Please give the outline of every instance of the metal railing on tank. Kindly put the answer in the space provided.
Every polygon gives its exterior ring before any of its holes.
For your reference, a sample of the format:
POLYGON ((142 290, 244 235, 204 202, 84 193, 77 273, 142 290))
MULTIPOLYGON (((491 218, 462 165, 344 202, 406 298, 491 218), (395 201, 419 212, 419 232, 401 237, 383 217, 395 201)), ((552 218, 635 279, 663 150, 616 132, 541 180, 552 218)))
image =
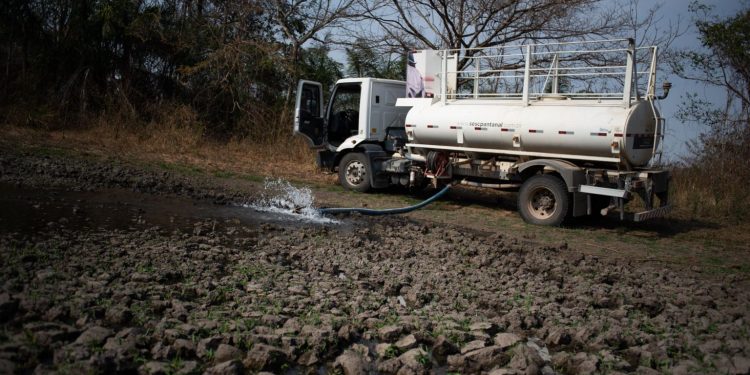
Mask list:
POLYGON ((443 62, 442 66, 440 96, 441 100, 482 99, 509 100, 521 101, 525 104, 543 100, 569 100, 574 101, 589 100, 611 103, 620 99, 626 108, 634 100, 640 100, 643 95, 653 99, 655 82, 657 46, 636 47, 632 39, 567 42, 474 48, 441 51, 443 62), (448 70, 447 58, 456 58, 459 62, 456 70, 448 70), (638 79, 647 76, 648 80, 638 79))

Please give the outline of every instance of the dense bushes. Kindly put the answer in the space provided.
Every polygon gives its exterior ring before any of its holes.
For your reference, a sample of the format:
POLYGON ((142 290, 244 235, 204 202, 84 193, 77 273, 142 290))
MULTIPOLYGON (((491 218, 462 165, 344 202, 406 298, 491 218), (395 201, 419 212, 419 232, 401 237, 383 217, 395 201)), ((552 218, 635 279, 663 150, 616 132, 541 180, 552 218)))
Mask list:
POLYGON ((104 113, 119 121, 147 124, 158 118, 163 108, 182 106, 193 112, 208 134, 219 137, 236 136, 258 136, 266 140, 268 125, 276 125, 285 108, 286 94, 294 79, 290 73, 290 64, 297 64, 307 71, 322 70, 321 78, 333 81, 340 75, 340 67, 329 59, 324 47, 313 48, 309 54, 303 50, 298 62, 288 61, 285 42, 276 39, 278 30, 271 13, 252 2, 195 1, 181 0, 149 2, 126 0, 81 0, 65 1, 33 0, 9 0, 0 9, 0 60, 2 65, 0 107, 3 121, 49 127, 69 127, 86 122, 104 113), (260 123, 266 131, 260 134, 256 131, 260 123))

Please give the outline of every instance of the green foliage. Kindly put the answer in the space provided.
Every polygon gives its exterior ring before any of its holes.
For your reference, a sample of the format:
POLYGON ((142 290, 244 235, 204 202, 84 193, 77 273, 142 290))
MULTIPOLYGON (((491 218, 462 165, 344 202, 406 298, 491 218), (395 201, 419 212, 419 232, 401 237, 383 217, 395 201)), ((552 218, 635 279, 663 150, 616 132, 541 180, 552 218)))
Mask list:
POLYGON ((431 363, 431 361, 429 353, 425 352, 417 354, 416 359, 418 363, 425 367, 429 367, 431 363))
POLYGON ((697 25, 703 45, 711 50, 720 61, 740 76, 744 83, 750 82, 750 9, 745 9, 733 17, 718 21, 713 22, 707 21, 698 21, 697 25))
POLYGON ((394 345, 389 345, 386 349, 384 353, 384 358, 388 359, 397 357, 400 353, 399 349, 394 345))
POLYGON ((746 220, 746 214, 750 208, 750 192, 743 187, 750 176, 750 171, 745 167, 750 156, 750 8, 745 8, 732 17, 721 19, 711 15, 712 7, 695 2, 690 6, 696 17, 695 23, 704 48, 699 50, 686 50, 679 52, 673 66, 675 73, 682 77, 706 85, 724 89, 726 93, 726 102, 717 103, 696 93, 689 93, 684 97, 677 114, 680 120, 704 125, 704 130, 698 139, 688 144, 691 153, 684 166, 675 172, 675 189, 676 197, 681 206, 690 208, 694 216, 719 216, 739 221, 746 220))
MULTIPOLYGON (((308 48, 302 51, 302 55, 300 61, 300 76, 307 80, 316 81, 322 83, 325 89, 332 87, 335 82, 342 77, 342 64, 332 59, 329 55, 329 48, 323 45, 308 48)), ((328 96, 328 91, 323 95, 328 96)))
POLYGON ((406 53, 397 54, 394 59, 393 54, 384 54, 362 40, 358 40, 351 46, 346 49, 347 63, 349 68, 348 74, 358 77, 370 77, 405 80, 406 64, 406 53))
MULTIPOLYGON (((275 11, 286 3, 275 5, 257 2, 193 1, 181 0, 158 2, 122 0, 54 1, 8 0, 0 8, 0 85, 4 89, 0 97, 0 113, 23 111, 15 120, 42 126, 68 126, 102 113, 110 121, 116 116, 125 123, 149 124, 161 120, 166 105, 188 106, 207 134, 218 136, 257 136, 268 128, 268 118, 279 118, 284 112, 286 90, 296 83, 295 71, 300 70, 305 76, 330 84, 341 76, 341 65, 328 57, 328 49, 324 46, 298 50, 300 59, 287 59, 290 41, 282 35, 275 11)), ((304 17, 291 15, 288 24, 296 34, 308 32, 304 17)), ((11 122, 10 117, 0 116, 0 122, 11 122)))
POLYGON ((696 17, 695 22, 704 50, 683 50, 678 53, 678 58, 673 61, 673 70, 682 77, 706 84, 721 87, 727 89, 728 101, 726 106, 716 107, 710 103, 695 96, 689 96, 680 113, 683 120, 706 121, 713 126, 728 120, 741 120, 747 123, 750 104, 750 8, 743 9, 736 15, 722 20, 711 15, 712 8, 694 1, 689 7, 696 17))

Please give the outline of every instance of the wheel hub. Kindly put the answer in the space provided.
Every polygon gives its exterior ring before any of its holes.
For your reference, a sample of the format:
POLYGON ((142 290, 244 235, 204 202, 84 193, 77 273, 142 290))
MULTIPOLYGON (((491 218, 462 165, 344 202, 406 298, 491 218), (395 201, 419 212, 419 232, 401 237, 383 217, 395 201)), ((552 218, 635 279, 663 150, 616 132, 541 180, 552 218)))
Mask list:
POLYGON ((539 188, 532 192, 529 202, 529 212, 535 217, 539 219, 544 219, 554 215, 556 208, 556 202, 553 192, 545 188, 539 188))
POLYGON ((349 163, 346 167, 346 178, 349 183, 353 185, 359 185, 364 181, 366 173, 366 169, 363 163, 355 160, 349 163))

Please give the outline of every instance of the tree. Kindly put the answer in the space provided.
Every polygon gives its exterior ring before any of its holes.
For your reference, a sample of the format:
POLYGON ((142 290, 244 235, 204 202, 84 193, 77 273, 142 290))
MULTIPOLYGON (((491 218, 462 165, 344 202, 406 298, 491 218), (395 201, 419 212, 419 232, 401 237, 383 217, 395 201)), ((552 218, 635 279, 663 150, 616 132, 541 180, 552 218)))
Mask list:
POLYGON ((68 126, 82 122, 86 115, 107 111, 128 113, 132 122, 146 121, 159 116, 159 105, 169 102, 190 107, 207 126, 210 133, 223 136, 242 128, 241 123, 263 120, 287 87, 281 45, 276 39, 278 29, 269 13, 255 1, 247 2, 172 0, 159 1, 131 0, 93 0, 71 1, 43 0, 9 0, 0 10, 0 59, 2 63, 0 112, 7 113, 5 109, 40 108, 55 114, 48 116, 18 116, 31 118, 42 117, 47 124, 68 126))
POLYGON ((320 35, 324 30, 341 25, 344 21, 355 17, 354 8, 355 0, 265 0, 265 6, 272 14, 284 38, 287 49, 285 55, 290 78, 287 89, 286 102, 290 102, 292 93, 300 76, 299 63, 302 47, 309 41, 314 40, 323 43, 325 38, 320 35))
POLYGON ((750 177, 747 162, 750 158, 750 8, 746 7, 733 16, 722 19, 711 15, 712 7, 693 2, 689 8, 696 16, 695 23, 703 49, 681 50, 672 68, 677 75, 707 86, 722 89, 726 94, 724 103, 717 103, 696 93, 687 94, 679 108, 678 117, 684 122, 698 123, 704 126, 698 140, 689 144, 691 155, 686 158, 683 178, 705 183, 685 185, 684 189, 699 194, 691 199, 707 209, 709 215, 719 213, 742 220, 746 220, 746 214, 750 208, 750 191, 744 187, 750 177))
POLYGON ((279 95, 286 87, 283 66, 279 61, 279 44, 275 41, 272 29, 273 20, 260 6, 252 2, 224 2, 210 3, 184 2, 183 16, 177 19, 171 37, 178 50, 170 57, 175 62, 178 84, 188 97, 192 106, 211 127, 212 133, 219 136, 240 135, 248 135, 250 125, 264 123, 278 101, 279 95))
POLYGON ((342 64, 330 58, 329 54, 330 50, 325 44, 308 48, 302 50, 299 69, 303 78, 322 83, 327 96, 328 88, 332 87, 335 82, 342 77, 342 64))
POLYGON ((651 46, 655 45, 659 46, 662 51, 668 51, 675 39, 683 35, 687 32, 687 27, 683 26, 681 18, 678 14, 674 20, 665 18, 662 12, 663 3, 657 3, 643 12, 641 8, 642 0, 619 0, 611 10, 621 25, 621 29, 613 31, 612 37, 616 37, 631 38, 635 40, 637 46, 651 46))
MULTIPOLYGON (((659 44, 661 56, 672 40, 685 31, 678 24, 665 24, 660 17, 658 4, 639 15, 639 0, 619 0, 615 2, 604 2, 597 0, 457 0, 380 0, 374 1, 360 0, 360 6, 364 11, 363 19, 368 22, 358 22, 359 29, 350 30, 347 35, 355 44, 364 44, 382 54, 397 53, 401 55, 412 49, 449 49, 458 52, 457 70, 467 72, 477 69, 479 75, 490 77, 479 81, 479 91, 518 93, 524 81, 518 79, 496 79, 494 71, 523 69, 525 63, 524 50, 512 47, 527 44, 536 44, 531 69, 545 69, 550 67, 554 60, 563 68, 575 67, 583 62, 589 66, 624 65, 624 52, 561 54, 554 53, 567 47, 553 43, 635 38, 637 46, 659 44)), ((578 87, 573 91, 590 90, 591 77, 569 77, 570 87, 578 87)), ((471 93, 476 81, 467 75, 458 75, 458 92, 471 93)), ((601 76, 597 85, 607 88, 622 86, 623 77, 601 76)), ((623 42, 588 44, 586 48, 603 50, 623 48, 623 42)), ((650 63, 645 48, 635 55, 640 64, 650 63)), ((544 83, 534 77, 532 84, 536 89, 544 83)))
POLYGON ((723 20, 713 21, 698 21, 697 25, 703 46, 710 50, 711 55, 690 54, 692 65, 702 70, 705 78, 704 82, 725 87, 733 98, 737 100, 740 106, 740 110, 746 117, 750 106, 750 9, 745 9, 735 16, 723 20))
MULTIPOLYGON (((683 120, 703 123, 709 127, 709 131, 703 136, 705 145, 742 142, 747 143, 747 135, 750 122, 750 8, 740 11, 737 15, 724 19, 720 19, 710 16, 711 8, 694 2, 690 9, 701 18, 696 19, 696 26, 703 49, 684 50, 679 52, 681 59, 672 64, 674 72, 683 78, 691 80, 710 86, 721 88, 726 92, 726 102, 719 106, 694 94, 689 95, 683 103, 679 114, 683 120)), ((702 150, 712 152, 717 150, 702 150)))
POLYGON ((603 12, 599 17, 590 17, 591 11, 596 8, 597 0, 570 0, 566 1, 548 0, 457 0, 383 0, 373 1, 361 0, 360 4, 364 10, 364 17, 375 25, 379 33, 373 34, 369 29, 370 25, 357 32, 357 36, 385 49, 405 51, 417 48, 464 50, 458 65, 459 71, 470 63, 470 59, 475 53, 475 48, 491 47, 528 42, 574 39, 599 34, 609 33, 619 25, 612 14, 603 12))
POLYGON ((365 40, 359 39, 346 49, 347 64, 349 74, 358 77, 372 77, 401 80, 405 80, 406 64, 406 55, 403 53, 398 54, 390 53, 383 53, 377 50, 376 47, 370 46, 365 40))

